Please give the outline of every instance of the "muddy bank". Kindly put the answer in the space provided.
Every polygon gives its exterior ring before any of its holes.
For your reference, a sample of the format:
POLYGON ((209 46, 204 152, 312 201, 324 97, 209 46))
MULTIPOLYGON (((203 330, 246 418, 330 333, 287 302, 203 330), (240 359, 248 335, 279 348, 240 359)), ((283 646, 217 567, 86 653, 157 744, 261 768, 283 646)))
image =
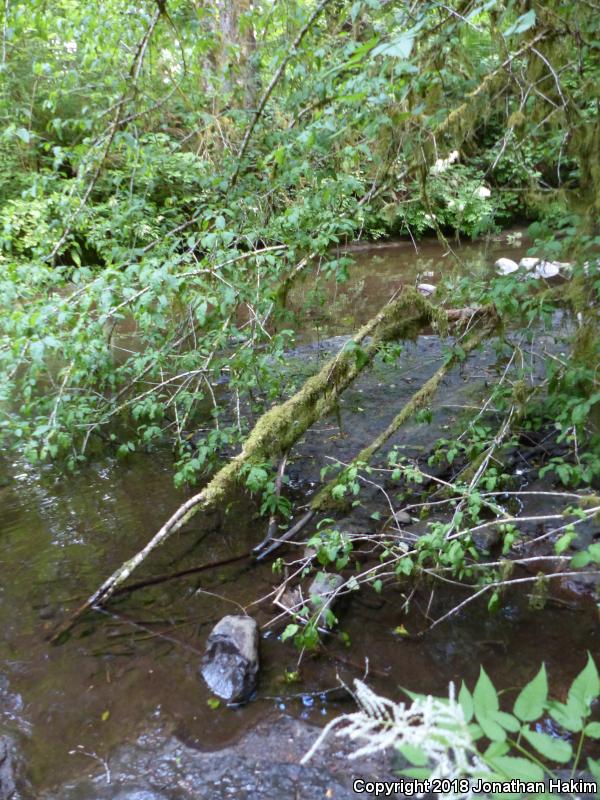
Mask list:
MULTIPOLYGON (((96 763, 93 756, 81 754, 81 760, 88 760, 88 776, 61 787, 58 793, 43 794, 43 800, 177 800, 227 800, 234 797, 243 800, 271 800, 275 798, 345 800, 357 797, 352 788, 354 779, 377 775, 384 779, 393 780, 392 761, 384 758, 346 762, 340 743, 325 746, 306 767, 298 764, 318 734, 318 728, 291 718, 275 717, 264 721, 246 734, 235 746, 226 747, 217 752, 205 752, 189 747, 168 729, 158 728, 144 733, 131 743, 120 747, 112 755, 109 763, 96 763)), ((370 792, 364 797, 374 797, 370 792)))

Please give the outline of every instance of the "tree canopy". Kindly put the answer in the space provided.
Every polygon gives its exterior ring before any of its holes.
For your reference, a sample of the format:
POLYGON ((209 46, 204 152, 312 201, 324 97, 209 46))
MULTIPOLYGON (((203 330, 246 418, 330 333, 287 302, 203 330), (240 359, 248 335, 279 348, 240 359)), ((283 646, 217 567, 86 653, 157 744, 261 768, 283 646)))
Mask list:
POLYGON ((233 1, 174 0, 133 4, 118 0, 89 5, 67 0, 8 0, 3 18, 1 64, 0 258, 2 435, 33 460, 56 459, 73 467, 91 452, 109 448, 122 454, 170 440, 176 444, 178 481, 192 481, 249 430, 239 403, 265 407, 288 390, 271 376, 292 335, 284 311, 289 284, 315 269, 344 281, 352 260, 332 247, 359 237, 435 234, 447 243, 456 235, 475 237, 517 219, 535 220, 534 237, 546 241, 546 252, 559 255, 566 242, 581 263, 598 244, 597 223, 600 207, 599 14, 595 3, 522 0, 409 0, 233 1), (212 419, 192 450, 186 445, 198 419, 212 419), (225 376, 229 390, 227 401, 218 387, 225 376), (231 395, 238 415, 226 412, 231 395))

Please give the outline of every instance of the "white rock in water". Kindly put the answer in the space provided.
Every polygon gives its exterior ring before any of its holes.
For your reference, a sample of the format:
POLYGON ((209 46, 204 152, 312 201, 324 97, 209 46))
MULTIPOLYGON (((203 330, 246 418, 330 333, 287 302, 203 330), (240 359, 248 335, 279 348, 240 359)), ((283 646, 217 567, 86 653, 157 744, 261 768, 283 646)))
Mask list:
POLYGON ((507 275, 517 271, 519 269, 519 265, 514 261, 510 259, 506 258, 499 258, 495 263, 495 267, 497 272, 502 275, 507 275))
POLYGON ((542 261, 535 268, 534 277, 547 280, 555 277, 559 275, 561 271, 560 266, 558 262, 542 261))
POLYGON ((394 512, 394 519, 397 524, 402 525, 408 525, 412 523, 412 518, 409 513, 403 510, 399 510, 394 512))
POLYGON ((429 296, 435 293, 436 289, 435 285, 425 283, 417 284, 417 289, 421 294, 425 296, 429 296))
POLYGON ((525 257, 520 260, 519 264, 519 268, 523 268, 528 271, 533 269, 540 263, 540 259, 536 257, 525 257))

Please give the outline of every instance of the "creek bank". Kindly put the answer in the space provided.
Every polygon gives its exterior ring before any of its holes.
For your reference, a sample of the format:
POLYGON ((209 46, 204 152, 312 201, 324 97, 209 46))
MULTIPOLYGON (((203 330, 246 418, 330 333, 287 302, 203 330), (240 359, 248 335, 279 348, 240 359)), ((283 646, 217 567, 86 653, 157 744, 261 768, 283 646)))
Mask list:
MULTIPOLYGON (((325 745, 305 767, 298 764, 318 736, 319 728, 288 718, 272 718, 251 730, 233 745, 216 752, 203 752, 188 746, 165 728, 148 730, 131 743, 122 745, 111 755, 108 765, 110 773, 91 761, 87 774, 40 796, 39 800, 160 800, 258 800, 296 797, 308 800, 357 800, 351 784, 356 777, 371 780, 393 780, 394 754, 350 761, 346 759, 347 750, 338 743, 325 745)), ((364 793, 362 797, 373 798, 372 793, 364 793)))
POLYGON ((0 800, 12 800, 15 796, 17 790, 16 785, 16 770, 14 746, 7 736, 0 736, 0 800))

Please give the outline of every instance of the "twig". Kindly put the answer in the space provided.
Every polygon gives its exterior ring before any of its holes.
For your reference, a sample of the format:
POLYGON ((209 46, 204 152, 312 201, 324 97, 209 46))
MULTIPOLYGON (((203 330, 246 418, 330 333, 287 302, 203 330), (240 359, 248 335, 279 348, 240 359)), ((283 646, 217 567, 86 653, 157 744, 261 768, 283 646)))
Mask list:
POLYGON ((513 585, 534 582, 543 579, 561 578, 575 576, 584 576, 589 575, 600 576, 600 571, 570 571, 566 572, 560 572, 513 579, 505 581, 497 581, 484 586, 474 594, 464 600, 441 617, 434 621, 425 632, 420 632, 420 637, 456 613, 462 608, 476 599, 491 589, 502 587, 505 588, 513 585))
POLYGON ((286 532, 275 540, 270 546, 256 557, 256 561, 261 561, 281 546, 285 542, 289 540, 307 525, 315 515, 316 511, 309 510, 286 532))

